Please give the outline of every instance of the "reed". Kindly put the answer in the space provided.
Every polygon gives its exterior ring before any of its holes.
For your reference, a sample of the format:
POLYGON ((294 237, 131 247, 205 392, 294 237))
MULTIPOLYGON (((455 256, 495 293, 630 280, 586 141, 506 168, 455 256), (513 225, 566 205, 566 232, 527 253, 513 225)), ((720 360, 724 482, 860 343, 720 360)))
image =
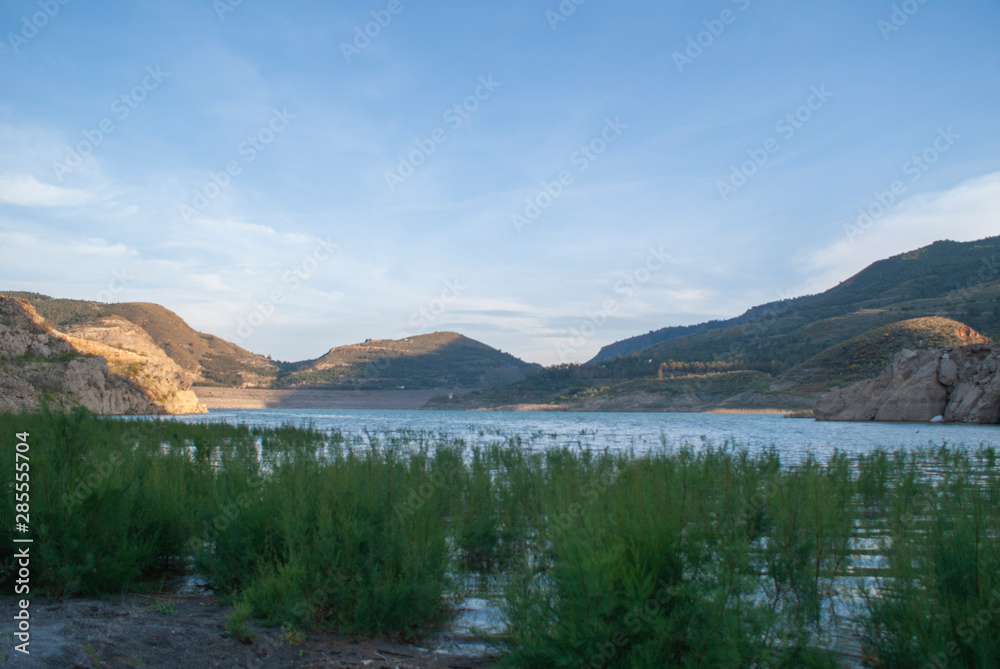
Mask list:
MULTIPOLYGON (((156 420, 103 419, 81 411, 69 414, 0 415, 0 435, 30 432, 32 587, 52 596, 109 594, 158 586, 166 577, 194 569, 209 579, 222 599, 237 606, 239 628, 248 615, 285 628, 415 637, 449 617, 448 602, 464 594, 472 575, 502 586, 487 593, 501 605, 508 623, 502 635, 489 639, 503 651, 502 664, 521 667, 837 667, 832 634, 841 613, 834 605, 854 597, 864 604, 855 614, 872 667, 1000 667, 1000 475, 995 450, 950 448, 886 451, 785 465, 775 451, 748 451, 732 445, 664 448, 648 453, 592 451, 574 445, 533 451, 519 439, 490 434, 481 447, 425 433, 369 434, 357 437, 296 427, 269 429, 156 420)), ((0 547, 0 592, 13 592, 11 543, 0 547)), ((14 482, 13 441, 6 439, 0 458, 0 480, 14 482)), ((13 528, 15 511, 11 494, 0 508, 0 525, 13 528)))

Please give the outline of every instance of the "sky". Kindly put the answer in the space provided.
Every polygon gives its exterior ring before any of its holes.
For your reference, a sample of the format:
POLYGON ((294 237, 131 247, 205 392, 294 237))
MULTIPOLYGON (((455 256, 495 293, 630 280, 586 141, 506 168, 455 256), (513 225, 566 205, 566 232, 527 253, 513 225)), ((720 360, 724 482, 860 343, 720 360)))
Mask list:
POLYGON ((833 3, 752 0, 672 1, 547 0, 490 2, 407 0, 344 2, 244 0, 106 1, 6 0, 0 17, 0 288, 106 302, 156 302, 176 312, 196 328, 282 360, 314 359, 336 346, 450 329, 542 365, 586 361, 607 343, 660 328, 735 316, 756 304, 826 290, 877 260, 943 239, 966 241, 1000 234, 1000 5, 992 0, 844 0, 833 3))

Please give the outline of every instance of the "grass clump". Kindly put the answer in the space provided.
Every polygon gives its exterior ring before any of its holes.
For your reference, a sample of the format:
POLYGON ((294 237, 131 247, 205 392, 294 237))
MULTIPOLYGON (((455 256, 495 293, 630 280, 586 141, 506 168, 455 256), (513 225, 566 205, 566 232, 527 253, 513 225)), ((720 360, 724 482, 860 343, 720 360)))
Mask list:
POLYGON ((177 610, 173 603, 168 601, 163 602, 158 602, 153 604, 148 607, 149 610, 165 615, 177 615, 177 610))
MULTIPOLYGON (((75 593, 92 595, 126 590, 181 561, 193 523, 191 508, 197 506, 205 474, 172 445, 163 446, 171 437, 168 426, 142 426, 125 421, 103 421, 80 409, 72 414, 42 414, 0 417, 0 428, 4 433, 29 432, 30 451, 31 529, 36 544, 32 552, 33 585, 46 594, 60 596, 75 593)), ((13 481, 13 457, 5 457, 0 469, 6 480, 13 481)), ((13 509, 5 507, 0 515, 6 527, 14 525, 13 509)))
POLYGON ((993 448, 972 453, 943 448, 935 452, 896 458, 887 463, 887 478, 900 484, 880 487, 872 497, 885 508, 886 533, 881 546, 889 564, 867 593, 866 643, 886 668, 919 666, 984 668, 1000 666, 1000 477, 993 448))
MULTIPOLYGON (((285 451, 253 491, 240 493, 245 503, 222 525, 215 524, 198 561, 222 588, 241 592, 244 599, 267 624, 332 627, 345 632, 371 634, 404 634, 442 618, 447 565, 444 518, 440 514, 440 488, 432 479, 433 460, 424 452, 406 458, 392 449, 355 450, 330 443, 332 450, 320 455, 307 444, 300 444, 285 451), (426 492, 420 504, 406 504, 408 490, 426 492)), ((243 485, 239 470, 220 470, 220 488, 227 490, 243 485)))
POLYGON ((256 633, 249 622, 253 612, 253 608, 250 604, 243 602, 239 602, 235 604, 233 612, 227 618, 225 628, 228 635, 241 643, 247 644, 251 643, 256 636, 256 633))
POLYGON ((776 457, 755 458, 723 451, 686 449, 672 454, 577 456, 567 451, 548 453, 543 503, 545 520, 504 594, 510 624, 503 640, 507 665, 520 667, 831 666, 829 656, 812 648, 820 589, 802 575, 816 555, 823 555, 808 538, 822 533, 818 517, 785 518, 768 492, 770 480, 779 473, 776 457), (788 530, 787 541, 755 551, 763 532, 773 526, 788 530), (790 563, 784 570, 774 569, 770 581, 759 578, 764 566, 790 563))

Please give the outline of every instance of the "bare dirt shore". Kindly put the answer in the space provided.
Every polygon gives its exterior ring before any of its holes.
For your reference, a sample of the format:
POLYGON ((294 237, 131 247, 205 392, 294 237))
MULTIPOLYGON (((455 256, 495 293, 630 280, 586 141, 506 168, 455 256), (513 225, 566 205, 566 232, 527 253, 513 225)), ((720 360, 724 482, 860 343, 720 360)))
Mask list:
POLYGON ((218 388, 198 385, 194 390, 198 397, 209 409, 266 409, 275 408, 351 410, 360 409, 391 410, 415 410, 423 408, 432 398, 440 396, 457 395, 470 392, 467 390, 359 390, 292 389, 282 390, 218 388))
POLYGON ((742 409, 724 408, 705 410, 703 413, 710 414, 755 415, 787 415, 795 412, 795 410, 785 409, 753 408, 742 409))
POLYGON ((494 666, 490 657, 472 657, 436 651, 398 642, 328 634, 311 634, 299 639, 284 634, 280 629, 255 627, 256 636, 248 645, 228 636, 224 627, 231 608, 219 606, 213 596, 156 596, 131 595, 104 600, 72 599, 54 601, 39 597, 31 599, 30 655, 16 651, 14 612, 19 611, 14 597, 0 597, 0 667, 21 668, 99 669, 112 667, 205 669, 215 667, 256 669, 289 668, 317 669, 363 667, 374 669, 470 669, 494 666), (149 608, 157 604, 165 613, 149 608))

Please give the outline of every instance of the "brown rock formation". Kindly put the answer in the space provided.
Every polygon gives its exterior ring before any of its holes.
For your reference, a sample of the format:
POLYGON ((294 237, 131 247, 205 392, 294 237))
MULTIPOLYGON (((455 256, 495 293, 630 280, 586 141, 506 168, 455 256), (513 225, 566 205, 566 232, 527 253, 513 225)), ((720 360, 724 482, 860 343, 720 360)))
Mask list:
POLYGON ((929 421, 941 416, 945 421, 986 424, 1000 424, 1000 377, 996 374, 1000 366, 1000 344, 972 344, 974 345, 920 351, 904 350, 897 354, 892 363, 878 378, 862 381, 826 394, 816 402, 814 412, 818 420, 857 421, 929 421))
POLYGON ((0 411, 37 410, 44 399, 60 409, 80 405, 98 414, 111 415, 129 414, 200 413, 206 410, 191 390, 188 375, 168 357, 138 328, 124 319, 116 319, 79 329, 78 336, 70 336, 50 329, 27 302, 0 296, 0 411))

